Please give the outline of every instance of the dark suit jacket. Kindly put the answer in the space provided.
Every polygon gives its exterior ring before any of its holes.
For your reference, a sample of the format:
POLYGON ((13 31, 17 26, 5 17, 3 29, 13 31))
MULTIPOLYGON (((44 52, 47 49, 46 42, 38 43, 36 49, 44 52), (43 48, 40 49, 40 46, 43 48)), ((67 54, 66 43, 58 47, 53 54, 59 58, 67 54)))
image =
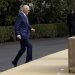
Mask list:
POLYGON ((22 38, 29 38, 31 29, 31 25, 29 23, 27 16, 26 16, 21 12, 20 12, 17 17, 16 19, 15 26, 15 30, 16 36, 19 35, 21 35, 22 38))

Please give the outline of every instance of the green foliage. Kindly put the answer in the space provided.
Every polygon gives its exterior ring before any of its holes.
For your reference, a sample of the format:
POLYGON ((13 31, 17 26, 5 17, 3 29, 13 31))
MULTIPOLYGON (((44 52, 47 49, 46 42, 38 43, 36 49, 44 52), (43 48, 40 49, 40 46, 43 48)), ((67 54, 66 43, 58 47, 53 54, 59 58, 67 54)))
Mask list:
MULTIPOLYGON (((31 16, 35 15, 34 16, 36 20, 36 23, 40 24, 43 23, 57 23, 66 22, 67 15, 68 9, 68 7, 67 0, 34 0, 31 2, 34 6, 33 10, 34 9, 32 12, 31 14, 30 12, 30 16, 31 16), (32 13, 33 15, 31 15, 32 13)), ((30 17, 32 22, 33 19, 34 21, 33 17, 30 17)), ((35 21, 34 22, 35 24, 35 21)))
POLYGON ((16 17, 14 16, 7 16, 6 21, 6 25, 11 26, 9 25, 14 25, 14 24, 16 17))
POLYGON ((54 16, 53 16, 56 21, 62 23, 60 22, 65 22, 67 17, 67 11, 68 9, 67 0, 52 0, 52 9, 53 11, 52 12, 54 16))
POLYGON ((47 38, 51 37, 55 37, 57 32, 56 24, 55 27, 53 24, 49 24, 39 25, 41 24, 38 25, 34 26, 36 25, 32 26, 36 29, 36 32, 34 33, 32 33, 32 37, 40 38, 43 37, 41 38, 46 38, 49 37, 47 38))
POLYGON ((5 0, 6 1, 2 0, 0 2, 0 12, 3 11, 5 11, 8 5, 8 2, 5 0))
POLYGON ((22 5, 25 4, 31 5, 30 4, 32 5, 29 7, 31 7, 31 11, 29 17, 30 23, 33 24, 44 24, 53 23, 57 23, 66 22, 66 20, 68 9, 67 0, 22 0, 24 1, 20 0, 0 0, 0 25, 13 25, 14 21, 15 21, 15 17, 16 17, 19 11, 21 3, 22 5))
POLYGON ((15 19, 14 19, 18 13, 19 12, 19 8, 21 3, 19 1, 13 0, 0 0, 0 23, 1 27, 3 24, 4 26, 7 25, 12 25, 13 24, 15 19), (8 24, 8 22, 9 22, 9 23, 8 24))
POLYGON ((10 41, 11 40, 15 40, 15 35, 14 34, 13 27, 11 26, 0 26, 0 42, 10 41))
MULTIPOLYGON (((43 24, 33 25, 33 26, 36 30, 36 31, 34 34, 32 31, 31 36, 33 38, 49 38, 60 37, 67 36, 68 35, 68 31, 67 26, 66 24, 56 23, 54 24, 43 24)), ((14 28, 11 26, 0 26, 0 42, 11 41, 16 40, 15 35, 14 28)))
POLYGON ((32 33, 32 38, 48 38, 61 37, 69 35, 68 34, 68 29, 66 24, 64 23, 56 23, 52 24, 43 24, 33 25, 33 26, 36 30, 36 32, 34 33, 32 33))

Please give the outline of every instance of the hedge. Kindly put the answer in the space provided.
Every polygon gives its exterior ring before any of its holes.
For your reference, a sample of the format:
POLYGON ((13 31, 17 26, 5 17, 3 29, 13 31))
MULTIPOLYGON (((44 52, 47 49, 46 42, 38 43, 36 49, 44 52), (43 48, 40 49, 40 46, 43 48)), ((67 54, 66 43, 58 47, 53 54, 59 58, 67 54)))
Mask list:
POLYGON ((32 33, 32 36, 31 34, 32 38, 48 38, 61 37, 68 36, 68 29, 67 24, 63 23, 62 24, 58 23, 54 23, 56 24, 40 24, 32 26, 36 29, 36 32, 34 33, 32 33))
MULTIPOLYGON (((31 37, 34 38, 48 38, 61 37, 69 35, 68 34, 68 29, 66 24, 62 23, 63 24, 57 23, 53 24, 41 24, 33 25, 32 28, 33 26, 36 30, 36 32, 35 33, 31 32, 31 37)), ((14 27, 10 26, 0 26, 0 42, 12 41, 13 39, 13 41, 16 40, 15 37, 14 27)))
POLYGON ((15 40, 14 30, 12 26, 0 26, 0 42, 4 42, 8 41, 15 40))

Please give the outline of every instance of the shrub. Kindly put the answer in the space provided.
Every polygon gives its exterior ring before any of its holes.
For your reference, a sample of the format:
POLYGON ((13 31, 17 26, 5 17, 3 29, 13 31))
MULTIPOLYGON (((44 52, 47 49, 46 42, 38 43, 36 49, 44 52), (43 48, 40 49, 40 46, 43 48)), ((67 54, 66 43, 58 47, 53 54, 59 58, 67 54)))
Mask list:
POLYGON ((13 27, 11 26, 0 26, 0 42, 11 41, 11 40, 15 40, 15 36, 14 38, 15 35, 14 34, 13 27))
POLYGON ((34 33, 32 33, 32 38, 47 38, 60 37, 67 36, 68 35, 68 31, 67 24, 63 23, 62 24, 60 23, 57 23, 53 24, 41 24, 32 26, 36 29, 36 32, 34 33))
MULTIPOLYGON (((33 25, 32 27, 36 29, 36 32, 35 33, 31 32, 31 37, 34 38, 48 38, 61 37, 69 35, 68 34, 68 30, 67 25, 63 23, 64 24, 56 23, 54 24, 41 24, 33 25)), ((15 35, 14 28, 11 26, 0 26, 0 42, 10 41, 17 40, 15 39, 15 35)))

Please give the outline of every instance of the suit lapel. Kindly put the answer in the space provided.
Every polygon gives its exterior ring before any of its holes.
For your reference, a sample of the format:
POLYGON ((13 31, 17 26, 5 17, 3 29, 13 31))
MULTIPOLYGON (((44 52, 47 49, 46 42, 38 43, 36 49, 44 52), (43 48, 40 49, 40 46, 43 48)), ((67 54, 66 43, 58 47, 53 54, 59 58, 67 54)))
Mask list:
POLYGON ((29 22, 27 16, 26 16, 21 12, 22 17, 25 23, 27 23, 28 27, 29 26, 29 22))

